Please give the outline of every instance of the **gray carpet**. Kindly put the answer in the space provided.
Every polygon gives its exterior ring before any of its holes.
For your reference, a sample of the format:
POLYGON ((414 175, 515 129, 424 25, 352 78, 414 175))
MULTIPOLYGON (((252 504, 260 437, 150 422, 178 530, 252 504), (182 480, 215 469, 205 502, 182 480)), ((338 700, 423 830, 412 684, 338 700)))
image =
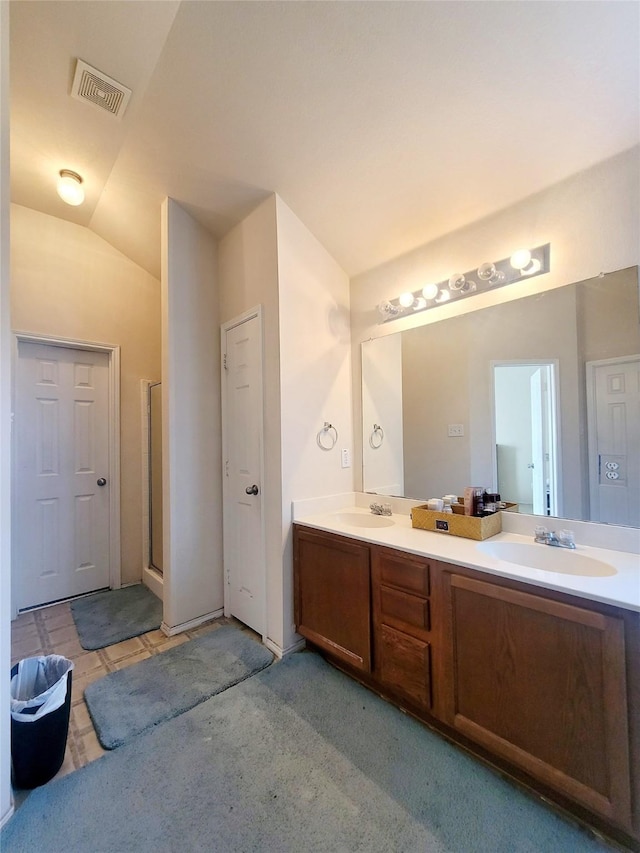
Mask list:
POLYGON ((77 599, 71 603, 71 610, 78 633, 82 648, 89 650, 99 649, 159 628, 162 620, 162 601, 141 584, 104 592, 77 599))
POLYGON ((306 651, 274 665, 74 773, 32 792, 0 835, 0 848, 13 853, 205 853, 288 853, 415 853, 595 853, 609 848, 336 670, 306 651))
POLYGON ((112 673, 93 683, 85 689, 84 696, 100 742, 107 749, 118 747, 145 731, 194 707, 201 702, 258 672, 273 662, 273 655, 265 646, 237 627, 224 626, 209 633, 129 667, 112 673))

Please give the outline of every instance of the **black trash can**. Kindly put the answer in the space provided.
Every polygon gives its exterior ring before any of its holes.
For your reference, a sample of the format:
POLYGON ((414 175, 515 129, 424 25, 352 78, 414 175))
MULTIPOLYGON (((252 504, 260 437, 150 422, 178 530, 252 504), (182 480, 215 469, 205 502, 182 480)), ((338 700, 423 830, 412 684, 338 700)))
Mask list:
POLYGON ((22 660, 11 669, 11 750, 13 770, 13 783, 16 788, 30 789, 45 784, 58 772, 64 760, 70 716, 73 662, 59 655, 50 655, 22 660))

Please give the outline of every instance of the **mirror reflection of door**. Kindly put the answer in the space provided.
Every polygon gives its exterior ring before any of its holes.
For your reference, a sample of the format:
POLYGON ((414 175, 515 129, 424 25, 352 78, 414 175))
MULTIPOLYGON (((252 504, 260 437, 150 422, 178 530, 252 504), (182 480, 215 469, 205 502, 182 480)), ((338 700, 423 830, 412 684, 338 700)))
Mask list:
POLYGON ((161 383, 154 383, 149 386, 149 505, 149 519, 150 547, 149 562, 151 567, 162 573, 163 569, 163 531, 162 482, 162 393, 161 383))
POLYGON ((494 387, 497 487, 503 499, 518 503, 521 512, 543 515, 558 515, 558 472, 557 457, 558 435, 555 394, 555 364, 551 362, 508 362, 494 365, 494 387))
POLYGON ((607 523, 640 526, 640 355, 634 354, 624 357, 592 361, 586 364, 591 520, 607 523))

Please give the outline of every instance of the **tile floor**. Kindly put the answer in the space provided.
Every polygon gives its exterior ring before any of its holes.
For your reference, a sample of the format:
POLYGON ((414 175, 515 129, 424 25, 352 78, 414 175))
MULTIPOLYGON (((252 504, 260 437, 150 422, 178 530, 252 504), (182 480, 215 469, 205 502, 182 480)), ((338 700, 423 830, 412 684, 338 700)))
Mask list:
POLYGON ((72 660, 75 666, 73 672, 71 714, 65 760, 57 776, 62 776, 79 768, 104 754, 95 732, 84 699, 84 690, 89 684, 111 672, 131 665, 227 624, 239 624, 233 619, 220 618, 171 638, 166 637, 159 629, 96 651, 85 651, 80 644, 68 601, 22 614, 12 623, 12 665, 23 658, 46 654, 60 654, 72 660))

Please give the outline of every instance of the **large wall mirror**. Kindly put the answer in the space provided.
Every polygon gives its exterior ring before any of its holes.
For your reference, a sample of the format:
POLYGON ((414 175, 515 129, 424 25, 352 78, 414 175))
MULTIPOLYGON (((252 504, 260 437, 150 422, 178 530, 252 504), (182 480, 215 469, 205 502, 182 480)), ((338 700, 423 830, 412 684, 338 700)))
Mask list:
POLYGON ((503 499, 516 503, 522 512, 640 527, 640 321, 638 267, 633 267, 535 295, 362 343, 363 481, 365 491, 423 500, 461 491, 469 484, 499 491, 503 499))

